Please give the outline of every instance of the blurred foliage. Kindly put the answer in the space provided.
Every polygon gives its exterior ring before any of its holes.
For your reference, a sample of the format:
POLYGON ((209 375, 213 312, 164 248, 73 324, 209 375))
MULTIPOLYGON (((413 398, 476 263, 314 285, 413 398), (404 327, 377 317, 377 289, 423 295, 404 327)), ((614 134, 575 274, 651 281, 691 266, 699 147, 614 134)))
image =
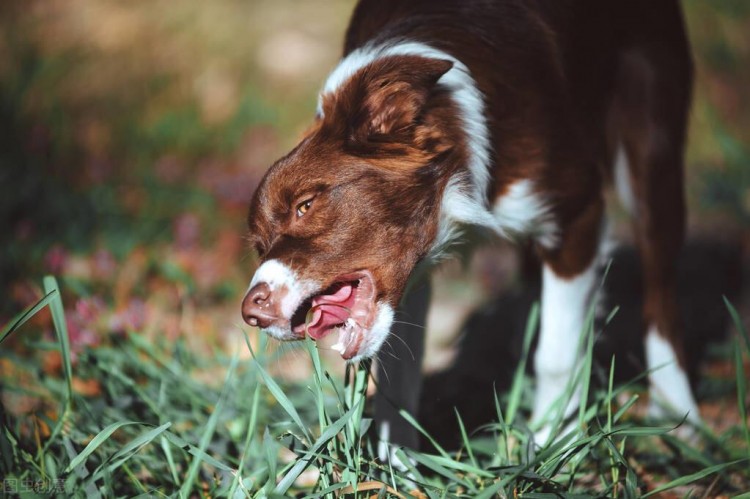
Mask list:
MULTIPOLYGON (((0 230, 6 236, 0 259, 0 284, 10 297, 0 305, 0 319, 34 301, 41 294, 33 283, 46 271, 62 275, 85 296, 100 292, 114 307, 126 307, 125 291, 116 291, 118 279, 128 281, 119 287, 151 301, 155 281, 178 287, 196 302, 225 306, 221 297, 238 299, 252 265, 241 242, 247 200, 267 166, 296 140, 312 116, 318 87, 339 56, 342 36, 353 2, 349 0, 272 0, 195 2, 88 0, 7 0, 0 11, 0 173, 4 194, 0 199, 0 230), (102 273, 108 265, 119 269, 102 273)), ((710 220, 715 216, 737 227, 750 218, 750 91, 750 6, 743 0, 720 1, 687 0, 683 3, 696 62, 697 76, 688 155, 688 188, 693 214, 710 220)))
MULTIPOLYGON (((0 282, 13 298, 0 304, 0 317, 29 302, 33 293, 18 289, 47 271, 71 277, 71 256, 92 260, 96 252, 107 252, 119 265, 142 246, 169 247, 168 253, 189 247, 210 247, 223 234, 235 233, 237 250, 222 256, 235 267, 240 260, 245 206, 260 176, 281 150, 295 140, 314 107, 317 86, 338 55, 338 36, 348 11, 341 2, 202 2, 148 2, 21 0, 6 2, 0 13, 0 173, 4 194, 0 200, 0 231, 9 236, 0 259, 0 282)), ((172 262, 159 266, 166 279, 190 280, 186 266, 172 262)), ((227 294, 246 277, 228 271, 219 294, 227 294)))
POLYGON ((693 201, 692 208, 702 213, 721 212, 746 225, 750 220, 750 147, 750 91, 750 4, 742 0, 731 0, 719 2, 709 2, 702 0, 687 0, 683 3, 696 66, 696 80, 691 127, 688 145, 688 188, 693 201))
MULTIPOLYGON (((319 86, 340 55, 341 39, 354 0, 215 0, 202 2, 89 0, 4 0, 0 14, 0 232, 4 236, 0 259, 0 323, 41 297, 40 276, 48 272, 62 276, 68 309, 65 314, 76 372, 97 380, 102 369, 119 369, 143 380, 151 374, 119 361, 136 362, 148 344, 179 361, 186 370, 207 360, 185 352, 219 352, 205 344, 236 344, 239 302, 253 263, 242 241, 247 200, 268 165, 295 142, 313 114, 319 86)), ((688 189, 693 215, 742 227, 750 220, 750 6, 747 0, 684 0, 685 13, 696 62, 697 77, 688 151, 688 189)), ((48 315, 41 313, 31 322, 39 334, 20 341, 11 337, 2 348, 45 358, 44 363, 21 362, 33 375, 26 385, 37 387, 37 377, 55 386, 60 365, 50 346, 52 330, 48 315)), ((189 382, 182 387, 198 395, 174 395, 201 402, 187 411, 203 417, 210 412, 216 395, 205 384, 189 382)), ((160 385, 154 384, 123 400, 136 406, 159 395, 160 385)), ((12 394, 4 403, 19 413, 45 414, 49 407, 26 407, 12 394)), ((301 362, 277 363, 276 372, 303 379, 309 372, 295 372, 301 362)), ((91 396, 92 412, 111 410, 97 390, 91 396)), ((238 438, 221 428, 219 441, 231 451, 238 438)), ((21 370, 10 371, 0 358, 0 380, 23 375, 21 370)), ((196 375, 178 370, 176 385, 196 375)), ((114 383, 108 393, 123 395, 122 386, 114 383)), ((25 401, 35 405, 43 400, 34 395, 25 401)), ((78 430, 84 437, 95 429, 84 427, 78 430)))

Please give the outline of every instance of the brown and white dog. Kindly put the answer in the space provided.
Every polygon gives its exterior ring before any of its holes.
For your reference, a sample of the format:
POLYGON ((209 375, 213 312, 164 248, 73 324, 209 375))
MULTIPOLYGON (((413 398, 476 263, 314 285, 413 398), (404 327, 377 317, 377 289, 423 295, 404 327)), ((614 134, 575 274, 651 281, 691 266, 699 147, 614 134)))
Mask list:
MULTIPOLYGON (((693 71, 681 14, 676 0, 611 2, 596 0, 361 0, 355 9, 345 40, 344 57, 323 85, 315 122, 300 144, 271 167, 251 201, 248 235, 262 262, 254 276, 242 306, 243 319, 281 341, 338 334, 334 348, 350 362, 374 356, 400 322, 394 319, 408 282, 457 243, 469 226, 504 237, 532 239, 543 264, 540 337, 534 361, 537 383, 533 417, 539 421, 564 391, 577 366, 578 343, 592 291, 597 284, 595 265, 601 247, 604 217, 603 188, 613 183, 632 216, 644 269, 645 317, 648 327, 645 343, 650 377, 652 399, 696 421, 699 416, 685 372, 675 297, 674 259, 682 244, 684 230, 683 151, 693 71)), ((386 399, 415 413, 422 341, 418 330, 403 333, 405 345, 398 361, 383 355, 389 374, 386 399)), ((382 439, 415 447, 414 430, 393 428, 393 413, 377 415, 382 439)), ((409 323, 423 321, 427 292, 417 286, 409 323)))

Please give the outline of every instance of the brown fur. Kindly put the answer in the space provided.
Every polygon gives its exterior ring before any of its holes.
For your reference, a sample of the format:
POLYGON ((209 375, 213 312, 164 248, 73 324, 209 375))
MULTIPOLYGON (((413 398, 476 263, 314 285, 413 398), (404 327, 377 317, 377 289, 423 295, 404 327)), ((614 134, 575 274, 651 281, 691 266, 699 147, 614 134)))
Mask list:
POLYGON ((382 59, 357 75, 334 97, 323 100, 324 115, 291 153, 277 162, 259 187, 251 205, 249 223, 251 241, 263 259, 277 258, 287 262, 303 278, 330 281, 343 273, 366 268, 372 270, 377 282, 378 297, 396 306, 413 267, 428 251, 435 236, 441 195, 448 178, 464 161, 465 153, 453 103, 444 91, 435 88, 436 80, 452 66, 450 62, 407 56, 382 59), (301 220, 296 217, 295 208, 301 201, 314 198, 310 209, 301 220))
MULTIPOLYGON (((589 266, 596 252, 603 209, 602 193, 617 141, 623 141, 632 163, 630 172, 639 202, 635 227, 645 266, 645 316, 673 343, 682 359, 674 292, 674 258, 683 238, 682 152, 691 74, 690 60, 677 2, 565 0, 482 2, 475 0, 362 0, 356 7, 345 39, 345 54, 368 43, 377 44, 389 40, 416 40, 453 55, 468 67, 485 99, 492 152, 492 179, 486 193, 490 204, 519 179, 530 179, 549 205, 560 234, 559 246, 538 248, 541 258, 561 277, 573 277, 589 266)), ((302 279, 311 275, 325 283, 344 273, 367 267, 374 273, 379 298, 397 305, 412 269, 427 253, 436 235, 441 197, 450 176, 466 168, 467 146, 455 105, 437 81, 451 66, 451 62, 411 56, 390 56, 365 67, 322 102, 323 115, 296 148, 272 166, 253 199, 249 218, 250 238, 263 259, 278 258, 289 263, 302 279), (313 198, 310 210, 300 219, 295 213, 297 204, 313 198)))

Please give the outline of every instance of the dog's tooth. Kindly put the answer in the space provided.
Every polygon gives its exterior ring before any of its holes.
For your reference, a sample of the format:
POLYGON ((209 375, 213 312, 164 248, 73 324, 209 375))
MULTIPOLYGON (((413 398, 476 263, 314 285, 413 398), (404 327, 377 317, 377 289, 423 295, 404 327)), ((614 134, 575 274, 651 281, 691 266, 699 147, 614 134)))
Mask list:
POLYGON ((342 334, 344 334, 341 328, 338 331, 338 337, 337 341, 333 346, 332 344, 331 349, 338 352, 343 355, 345 351, 346 347, 343 342, 342 339, 342 334))

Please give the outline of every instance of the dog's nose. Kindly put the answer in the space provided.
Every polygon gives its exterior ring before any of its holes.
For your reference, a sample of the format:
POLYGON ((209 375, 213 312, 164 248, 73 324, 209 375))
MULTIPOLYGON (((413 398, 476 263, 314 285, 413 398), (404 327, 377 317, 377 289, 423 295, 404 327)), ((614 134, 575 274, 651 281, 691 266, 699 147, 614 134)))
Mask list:
POLYGON ((242 304, 242 313, 244 321, 251 326, 256 326, 262 328, 266 328, 278 320, 278 314, 276 305, 273 294, 268 284, 261 282, 252 287, 247 293, 242 304))

